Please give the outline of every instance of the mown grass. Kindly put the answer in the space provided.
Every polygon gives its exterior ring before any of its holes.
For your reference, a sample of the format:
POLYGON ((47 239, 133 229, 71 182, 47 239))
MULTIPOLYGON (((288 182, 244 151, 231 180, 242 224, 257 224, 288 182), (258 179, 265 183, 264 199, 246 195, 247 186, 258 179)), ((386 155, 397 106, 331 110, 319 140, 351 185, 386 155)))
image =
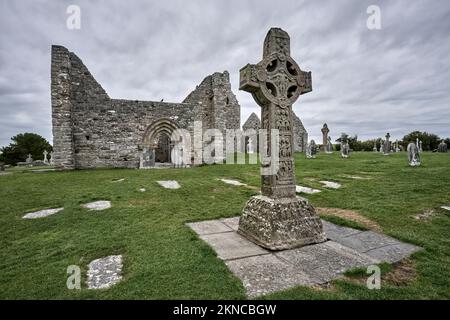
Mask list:
MULTIPOLYGON (((256 191, 249 188, 227 185, 216 179, 224 177, 237 179, 257 188, 260 182, 258 165, 212 165, 186 169, 137 170, 90 170, 63 172, 32 173, 28 170, 14 170, 13 174, 0 176, 0 298, 5 299, 245 299, 243 286, 211 249, 188 228, 184 223, 239 215, 245 203, 256 191), (84 284, 81 290, 68 290, 66 286, 68 265, 80 265, 84 277, 89 261, 110 254, 124 254, 124 281, 107 290, 88 290, 84 284), (26 212, 63 206, 66 210, 44 219, 26 220, 20 219, 26 212), (93 213, 81 208, 80 204, 95 200, 112 200, 112 209, 93 213), (183 188, 175 190, 164 189, 157 184, 156 180, 177 180, 183 188), (138 192, 141 187, 146 188, 146 192, 138 192), (112 181, 125 178, 121 183, 112 181)), ((321 193, 306 196, 316 206, 355 210, 378 223, 386 234, 420 246, 425 249, 413 255, 418 278, 407 286, 397 287, 382 284, 382 290, 368 290, 365 286, 346 280, 336 280, 332 291, 300 287, 263 297, 280 299, 450 299, 450 215, 439 207, 450 204, 450 154, 422 154, 423 166, 416 168, 408 167, 404 153, 387 157, 371 153, 353 153, 350 159, 342 160, 336 153, 332 155, 321 154, 315 160, 306 160, 302 154, 296 154, 296 171, 298 184, 323 189, 321 193), (428 208, 434 208, 439 214, 429 221, 420 221, 411 217, 428 208), (318 181, 323 179, 341 182, 344 186, 338 190, 325 190, 318 181), (371 179, 360 180, 350 179, 345 175, 355 175, 371 179)), ((336 218, 333 222, 350 223, 336 218)))

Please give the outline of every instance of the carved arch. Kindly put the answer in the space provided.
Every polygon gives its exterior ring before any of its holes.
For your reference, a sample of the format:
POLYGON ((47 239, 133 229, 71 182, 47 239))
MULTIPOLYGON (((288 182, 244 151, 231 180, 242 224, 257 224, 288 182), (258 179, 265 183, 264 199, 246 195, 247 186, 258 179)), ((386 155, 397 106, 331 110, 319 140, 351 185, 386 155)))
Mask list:
POLYGON ((157 120, 147 127, 144 134, 142 141, 142 147, 146 147, 152 149, 157 148, 158 138, 161 133, 164 133, 171 137, 173 132, 178 129, 178 125, 170 119, 166 118, 162 118, 157 120))

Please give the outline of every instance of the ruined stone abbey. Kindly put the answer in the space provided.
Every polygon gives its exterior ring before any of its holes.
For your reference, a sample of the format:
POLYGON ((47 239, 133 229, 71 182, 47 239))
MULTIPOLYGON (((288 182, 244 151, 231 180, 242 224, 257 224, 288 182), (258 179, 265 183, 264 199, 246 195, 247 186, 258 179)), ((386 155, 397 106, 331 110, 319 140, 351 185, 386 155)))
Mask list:
MULTIPOLYGON (((194 122, 202 123, 202 130, 217 129, 225 134, 226 129, 240 129, 240 106, 231 88, 228 71, 207 76, 181 103, 111 99, 80 59, 63 46, 52 46, 51 71, 51 86, 54 164, 67 169, 107 167, 124 168, 149 168, 164 164, 170 165, 172 148, 171 134, 177 129, 185 129, 194 137, 194 122)), ((308 139, 300 119, 297 127, 299 147, 295 151, 303 151, 303 144, 308 139)), ((201 147, 197 149, 193 146, 189 152, 193 160, 196 153, 202 152, 201 147)))

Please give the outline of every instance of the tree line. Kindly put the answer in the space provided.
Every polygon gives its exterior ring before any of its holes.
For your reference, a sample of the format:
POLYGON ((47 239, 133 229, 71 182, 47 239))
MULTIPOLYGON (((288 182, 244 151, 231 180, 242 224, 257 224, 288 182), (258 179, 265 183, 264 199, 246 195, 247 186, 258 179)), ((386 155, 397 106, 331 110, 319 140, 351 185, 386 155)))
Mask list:
MULTIPOLYGON (((402 146, 405 151, 407 146, 411 142, 416 142, 417 137, 422 142, 423 151, 433 151, 437 150, 438 146, 443 139, 447 145, 450 149, 450 138, 444 139, 435 134, 426 132, 414 131, 404 136, 401 140, 398 140, 399 146, 402 146)), ((347 134, 343 133, 341 137, 335 141, 340 143, 343 136, 349 144, 350 148, 354 151, 373 151, 374 145, 376 144, 378 150, 382 142, 386 138, 381 138, 373 139, 362 141, 358 140, 358 135, 350 136, 347 134)), ((336 145, 337 149, 339 150, 340 146, 336 145)), ((393 144, 396 140, 391 141, 393 144)))

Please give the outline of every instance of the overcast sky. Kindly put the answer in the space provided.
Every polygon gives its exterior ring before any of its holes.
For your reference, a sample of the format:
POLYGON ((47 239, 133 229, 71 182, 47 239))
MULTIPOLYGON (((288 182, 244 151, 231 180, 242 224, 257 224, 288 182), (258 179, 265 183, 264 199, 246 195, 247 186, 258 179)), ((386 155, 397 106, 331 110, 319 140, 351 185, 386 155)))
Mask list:
POLYGON ((249 94, 238 90, 239 69, 248 63, 256 63, 261 60, 263 40, 269 28, 275 26, 284 28, 291 36, 291 54, 303 70, 312 71, 313 91, 301 97, 292 108, 302 120, 311 137, 320 141, 322 123, 327 122, 334 141, 342 131, 364 139, 384 136, 387 131, 396 139, 413 130, 429 131, 444 137, 450 137, 450 1, 375 1, 352 0, 344 1, 260 1, 169 0, 159 1, 92 1, 0 0, 0 146, 9 144, 10 137, 20 132, 36 132, 51 140, 50 61, 50 44, 63 45, 78 55, 112 98, 181 102, 205 76, 214 72, 228 70, 231 76, 232 88, 241 105, 241 125, 253 111, 260 115, 260 110, 249 94), (67 7, 72 3, 81 8, 81 30, 70 30, 66 27, 67 7), (381 8, 381 30, 368 30, 366 23, 368 16, 366 10, 373 3, 381 8))

